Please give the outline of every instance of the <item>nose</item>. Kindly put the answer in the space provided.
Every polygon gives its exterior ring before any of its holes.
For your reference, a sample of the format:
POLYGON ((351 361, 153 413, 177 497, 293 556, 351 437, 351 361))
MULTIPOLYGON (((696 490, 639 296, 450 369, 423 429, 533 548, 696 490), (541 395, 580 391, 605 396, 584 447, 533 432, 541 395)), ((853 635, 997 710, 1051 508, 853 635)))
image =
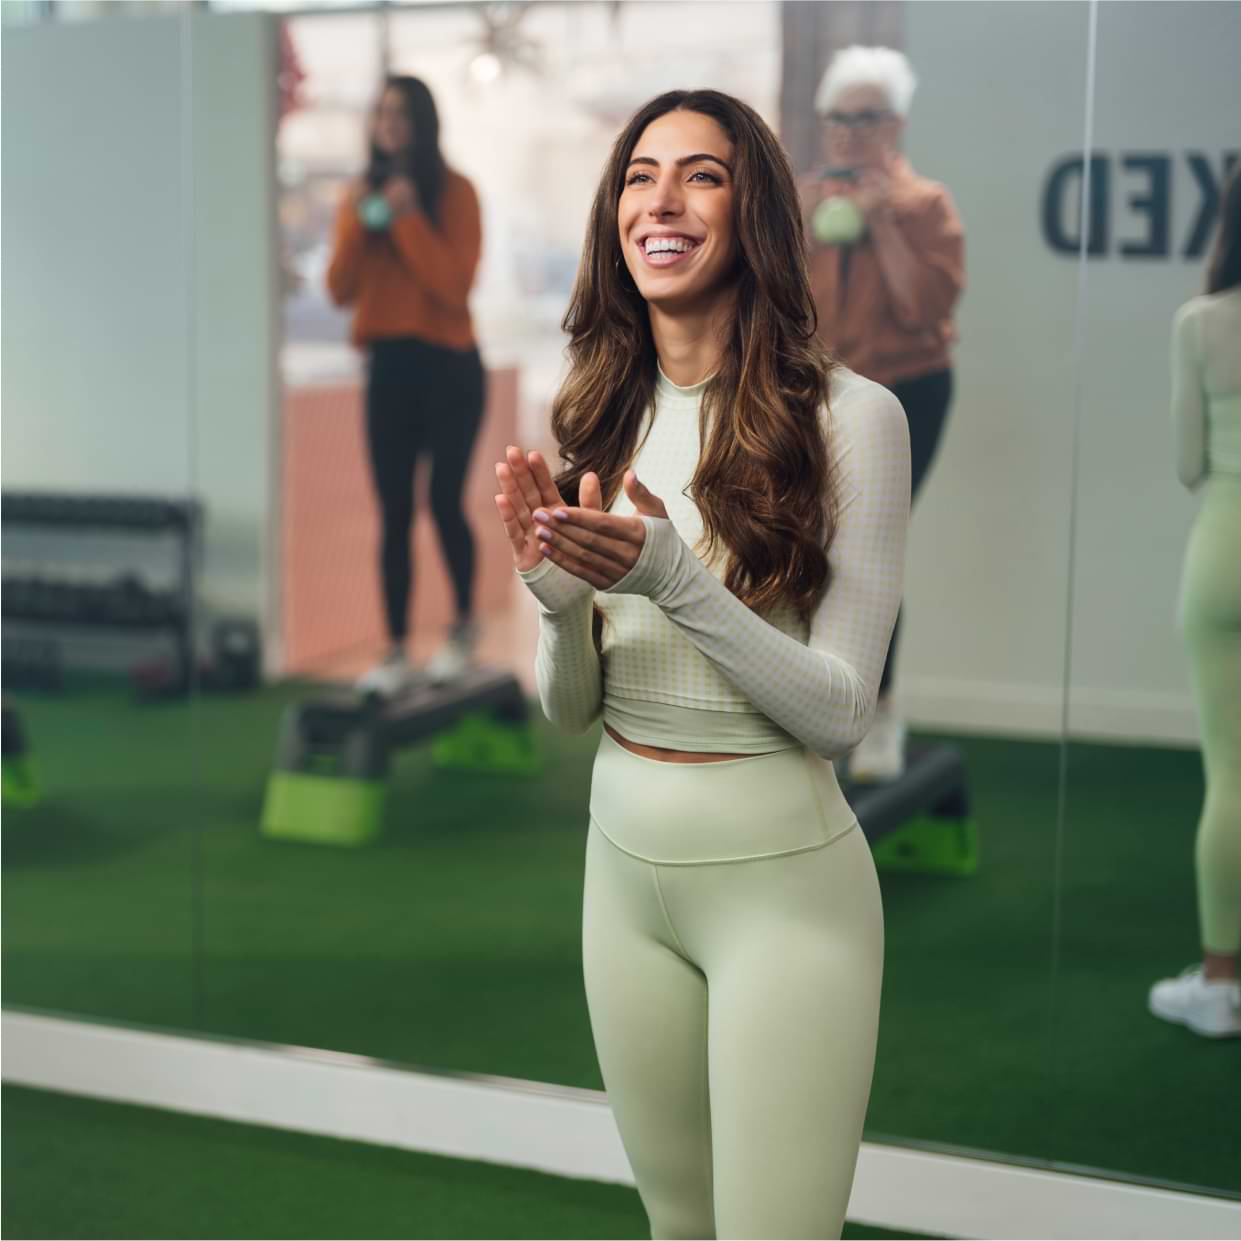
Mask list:
POLYGON ((672 172, 661 177, 657 183, 647 205, 648 214, 654 219, 664 219, 677 216, 682 212, 684 204, 679 172, 672 172))

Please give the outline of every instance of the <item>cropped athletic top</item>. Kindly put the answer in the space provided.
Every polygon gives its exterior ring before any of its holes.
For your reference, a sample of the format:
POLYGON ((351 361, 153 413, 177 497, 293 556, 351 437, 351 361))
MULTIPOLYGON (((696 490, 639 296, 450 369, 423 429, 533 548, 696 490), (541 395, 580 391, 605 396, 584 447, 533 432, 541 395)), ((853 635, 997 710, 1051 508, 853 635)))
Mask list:
MULTIPOLYGON (((699 414, 705 383, 682 389, 660 374, 632 466, 645 486, 667 506, 668 519, 642 516, 647 535, 636 563, 618 583, 602 592, 548 560, 519 574, 536 598, 541 616, 535 678, 543 710, 551 721, 569 732, 583 733, 599 716, 629 740, 654 746, 704 752, 762 753, 801 746, 828 759, 847 753, 869 728, 886 653, 900 603, 910 499, 910 459, 907 423, 899 402, 888 390, 841 367, 832 374, 828 407, 823 412, 839 490, 837 528, 829 553, 831 583, 807 626, 787 605, 762 618, 732 594, 722 581, 727 564, 704 562, 694 550, 703 528, 699 511, 686 494, 701 452, 699 414), (592 607, 596 601, 606 615, 600 660, 592 641, 592 607)), ((610 511, 631 516, 635 508, 621 489, 610 511)))
POLYGON ((1185 487, 1194 488, 1209 474, 1241 475, 1241 287, 1221 293, 1196 297, 1180 308, 1174 322, 1172 349, 1172 408, 1176 435, 1178 476, 1185 487))

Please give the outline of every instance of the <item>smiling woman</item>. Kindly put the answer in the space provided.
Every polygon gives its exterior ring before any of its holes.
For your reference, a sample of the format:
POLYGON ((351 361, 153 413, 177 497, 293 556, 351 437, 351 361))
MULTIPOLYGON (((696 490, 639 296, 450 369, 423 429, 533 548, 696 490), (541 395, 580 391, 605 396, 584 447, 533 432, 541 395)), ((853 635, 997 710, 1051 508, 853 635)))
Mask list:
POLYGON ((592 207, 585 252, 567 317, 571 370, 555 402, 551 424, 567 468, 555 479, 542 455, 508 447, 496 502, 520 574, 541 612, 535 675, 545 713, 565 730, 582 733, 603 713, 604 728, 592 775, 582 937, 586 986, 599 1065, 655 1236, 839 1236, 871 1086, 882 964, 882 918, 873 861, 829 761, 848 751, 867 730, 901 588, 909 495, 909 445, 903 414, 890 392, 832 363, 817 341, 795 182, 780 143, 750 107, 717 91, 669 92, 640 109, 615 142, 592 207))
MULTIPOLYGON (((711 296, 735 261, 736 246, 732 226, 733 195, 732 144, 716 120, 701 114, 679 111, 662 116, 647 127, 629 163, 618 211, 620 237, 628 270, 653 313, 680 319, 693 312, 694 299, 711 296), (675 279, 660 281, 660 273, 674 271, 675 279), (688 154, 678 154, 686 144, 697 149, 688 154)), ((692 365, 702 359, 673 359, 670 378, 679 383, 694 383, 705 376, 692 373, 692 365), (684 370, 684 362, 691 362, 691 370, 684 370)))

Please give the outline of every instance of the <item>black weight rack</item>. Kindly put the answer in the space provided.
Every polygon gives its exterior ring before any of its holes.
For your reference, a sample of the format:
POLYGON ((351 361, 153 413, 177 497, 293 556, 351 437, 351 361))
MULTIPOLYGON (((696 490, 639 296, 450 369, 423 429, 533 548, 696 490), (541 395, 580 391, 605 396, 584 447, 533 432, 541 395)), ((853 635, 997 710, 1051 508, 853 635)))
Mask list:
MULTIPOLYGON (((45 575, 4 575, 1 613, 5 621, 46 628, 59 627, 170 632, 175 644, 182 676, 192 667, 194 578, 201 523, 200 502, 156 497, 44 492, 5 492, 0 498, 0 519, 6 528, 60 530, 70 537, 93 533, 171 536, 175 539, 176 570, 173 588, 165 590, 148 589, 136 576, 123 574, 107 585, 84 585, 45 575)), ((6 636, 6 658, 22 659, 22 650, 58 649, 46 639, 9 642, 6 636)))

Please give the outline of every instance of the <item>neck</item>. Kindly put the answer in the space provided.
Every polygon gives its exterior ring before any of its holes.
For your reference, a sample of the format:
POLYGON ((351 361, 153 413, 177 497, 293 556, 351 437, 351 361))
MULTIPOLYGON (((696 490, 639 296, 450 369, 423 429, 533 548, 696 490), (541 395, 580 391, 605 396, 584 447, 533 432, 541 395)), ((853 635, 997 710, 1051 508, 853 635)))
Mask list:
POLYGON ((717 296, 708 306, 672 309, 649 303, 649 311, 652 334, 660 366, 669 380, 679 387, 693 386, 710 376, 718 369, 727 335, 727 328, 735 309, 735 295, 717 296))

